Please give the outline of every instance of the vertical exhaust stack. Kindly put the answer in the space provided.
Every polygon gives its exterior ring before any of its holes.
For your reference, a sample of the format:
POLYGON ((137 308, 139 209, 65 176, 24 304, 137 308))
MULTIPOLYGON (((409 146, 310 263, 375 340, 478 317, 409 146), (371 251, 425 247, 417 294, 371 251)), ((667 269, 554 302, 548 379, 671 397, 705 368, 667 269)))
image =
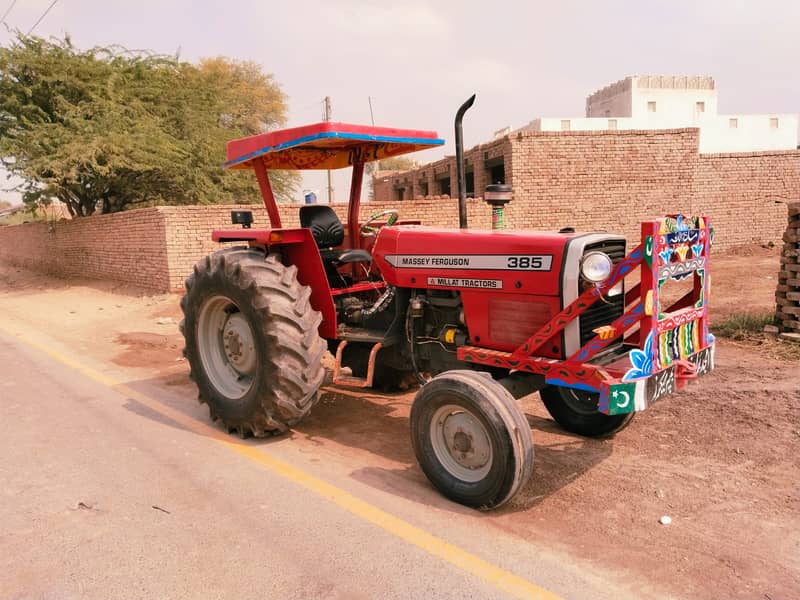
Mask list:
POLYGON ((463 103, 456 113, 455 124, 456 160, 458 186, 459 208, 459 227, 463 229, 467 229, 466 192, 465 170, 464 163, 463 140, 462 122, 465 113, 474 103, 476 97, 474 93, 467 101, 463 103))

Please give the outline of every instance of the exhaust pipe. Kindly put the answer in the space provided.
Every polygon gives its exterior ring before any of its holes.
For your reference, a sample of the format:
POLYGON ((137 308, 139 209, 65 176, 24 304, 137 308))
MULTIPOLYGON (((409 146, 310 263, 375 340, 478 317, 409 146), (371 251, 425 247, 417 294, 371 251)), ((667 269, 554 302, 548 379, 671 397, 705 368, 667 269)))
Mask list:
POLYGON ((455 123, 456 163, 457 170, 459 206, 459 227, 463 229, 467 229, 466 189, 463 143, 463 138, 462 121, 465 113, 474 103, 476 97, 474 93, 467 101, 463 103, 456 113, 455 123))

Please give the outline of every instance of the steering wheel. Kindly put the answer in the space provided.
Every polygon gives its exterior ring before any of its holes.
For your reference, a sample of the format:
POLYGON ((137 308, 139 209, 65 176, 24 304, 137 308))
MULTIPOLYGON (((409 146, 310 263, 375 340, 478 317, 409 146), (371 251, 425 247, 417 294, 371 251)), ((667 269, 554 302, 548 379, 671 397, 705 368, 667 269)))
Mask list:
POLYGON ((396 209, 389 209, 376 213, 371 216, 361 225, 360 230, 361 235, 367 237, 372 237, 376 236, 380 228, 370 226, 370 224, 383 217, 389 216, 386 223, 387 226, 391 226, 398 220, 399 214, 396 209))

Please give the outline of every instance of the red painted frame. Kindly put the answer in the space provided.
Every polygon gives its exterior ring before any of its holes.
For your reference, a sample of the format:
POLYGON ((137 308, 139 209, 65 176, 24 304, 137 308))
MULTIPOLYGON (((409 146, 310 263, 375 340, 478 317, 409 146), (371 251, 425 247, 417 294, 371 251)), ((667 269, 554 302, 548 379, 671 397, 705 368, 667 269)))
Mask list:
MULTIPOLYGON (((697 331, 697 342, 690 346, 695 354, 713 346, 713 337, 708 334, 709 256, 713 232, 706 217, 690 219, 699 226, 683 237, 697 237, 696 246, 679 243, 687 248, 680 260, 672 261, 674 250, 669 236, 680 238, 680 232, 669 231, 667 225, 672 222, 683 223, 681 215, 641 224, 642 243, 616 265, 608 279, 588 289, 513 352, 505 352, 470 346, 459 347, 457 354, 459 360, 543 375, 547 383, 599 392, 601 412, 614 412, 609 403, 610 392, 616 387, 620 390, 626 381, 641 381, 673 365, 664 365, 658 350, 662 337, 689 324, 697 331), (635 302, 622 316, 564 361, 534 355, 546 341, 564 330, 567 325, 601 298, 609 290, 634 271, 637 266, 641 268, 641 280, 626 295, 626 307, 635 302), (609 365, 599 366, 590 362, 611 343, 637 324, 641 325, 638 331, 625 340, 629 345, 629 352, 637 349, 653 368, 645 376, 628 377, 637 370, 629 368, 627 353, 609 365), (659 297, 660 283, 666 280, 663 274, 672 272, 687 275, 694 273, 694 290, 661 312, 659 297), (701 249, 687 260, 688 247, 701 249), (698 306, 692 306, 693 295, 699 296, 698 306)), ((682 352, 673 362, 679 384, 692 375, 696 369, 682 352)))

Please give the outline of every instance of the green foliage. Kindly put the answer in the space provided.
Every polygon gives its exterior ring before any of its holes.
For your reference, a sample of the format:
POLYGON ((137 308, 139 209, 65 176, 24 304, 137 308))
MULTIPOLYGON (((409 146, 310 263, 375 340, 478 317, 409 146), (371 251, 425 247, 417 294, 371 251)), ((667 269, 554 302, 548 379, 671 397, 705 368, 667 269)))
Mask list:
MULTIPOLYGON (((24 181, 18 188, 27 204, 61 199, 73 216, 115 212, 136 206, 159 204, 201 204, 257 201, 260 195, 252 172, 223 172, 225 142, 233 138, 260 133, 285 122, 284 95, 272 77, 255 64, 214 57, 194 66, 170 57, 112 47, 78 51, 69 40, 49 40, 18 34, 14 43, 0 49, 0 160, 6 169, 24 181)), ((288 198, 299 180, 295 173, 275 172, 270 175, 277 198, 288 198)))
POLYGON ((775 318, 774 313, 734 313, 721 322, 716 324, 712 329, 715 334, 736 340, 742 340, 762 334, 765 326, 775 324, 775 318))
POLYGON ((417 167, 417 162, 411 158, 405 155, 398 156, 382 159, 375 166, 375 170, 384 171, 392 170, 395 171, 402 171, 411 169, 417 167))

